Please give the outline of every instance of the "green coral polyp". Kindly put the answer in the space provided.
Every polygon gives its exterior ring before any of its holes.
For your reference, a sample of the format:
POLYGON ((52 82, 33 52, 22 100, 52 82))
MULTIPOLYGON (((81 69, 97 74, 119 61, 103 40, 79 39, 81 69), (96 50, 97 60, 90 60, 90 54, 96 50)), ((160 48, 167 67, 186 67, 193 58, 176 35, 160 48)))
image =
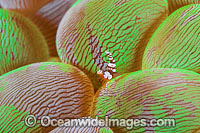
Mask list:
POLYGON ((45 61, 49 58, 49 54, 47 45, 45 40, 42 34, 39 30, 30 20, 26 18, 22 15, 13 11, 6 10, 0 9, 0 43, 1 47, 0 48, 0 52, 3 54, 0 54, 0 75, 25 65, 37 62, 45 61))
POLYGON ((163 20, 167 17, 168 13, 168 5, 167 0, 155 0, 152 2, 148 0, 127 0, 129 1, 121 0, 83 0, 77 2, 65 15, 62 20, 59 26, 57 34, 57 48, 62 61, 69 63, 78 67, 86 73, 92 80, 94 84, 96 89, 100 86, 95 83, 100 82, 96 80, 96 74, 98 70, 106 71, 107 65, 106 60, 105 62, 106 56, 105 51, 108 51, 112 53, 113 57, 116 61, 116 70, 121 74, 138 70, 141 70, 141 66, 142 54, 147 43, 151 35, 163 20), (150 30, 151 28, 151 32, 147 32, 150 30))
POLYGON ((199 120, 200 122, 200 83, 200 74, 191 71, 178 69, 167 68, 163 69, 151 69, 130 73, 125 74, 118 77, 107 82, 107 84, 100 88, 96 94, 95 97, 93 109, 91 114, 93 118, 98 117, 103 119, 107 116, 114 119, 127 119, 131 118, 138 119, 174 119, 176 124, 177 125, 169 125, 161 127, 157 127, 152 128, 147 126, 137 126, 130 130, 120 127, 112 127, 112 131, 125 132, 146 132, 144 131, 153 132, 186 132, 191 133, 200 129, 199 120))
POLYGON ((177 10, 168 17, 160 26, 154 34, 150 40, 145 50, 145 52, 143 58, 143 69, 156 68, 176 68, 190 70, 197 72, 200 72, 200 60, 199 56, 200 52, 200 38, 199 34, 200 30, 199 27, 200 15, 199 13, 200 5, 198 4, 195 5, 193 4, 181 8, 177 10))

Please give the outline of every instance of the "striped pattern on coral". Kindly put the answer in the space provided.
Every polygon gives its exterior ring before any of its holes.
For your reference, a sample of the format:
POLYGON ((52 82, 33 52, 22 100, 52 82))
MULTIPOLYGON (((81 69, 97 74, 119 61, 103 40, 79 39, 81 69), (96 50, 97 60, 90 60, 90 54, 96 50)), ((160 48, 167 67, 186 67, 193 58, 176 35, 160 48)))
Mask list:
MULTIPOLYGON (((106 51, 108 51, 112 54, 114 59, 116 62, 116 71, 122 74, 128 72, 141 69, 141 62, 144 49, 150 37, 159 25, 168 15, 167 0, 117 0, 82 0, 70 9, 66 13, 59 26, 57 34, 57 46, 58 52, 60 57, 63 62, 72 64, 78 67, 86 73, 94 80, 98 70, 106 71, 109 61, 108 57, 106 55, 106 51)), ((97 89, 99 85, 99 81, 92 80, 97 89)))
POLYGON ((169 8, 169 12, 170 14, 174 12, 176 10, 184 6, 191 4, 200 4, 200 1, 198 0, 168 0, 169 8))
POLYGON ((13 11, 6 10, 2 9, 0 9, 0 60, 0 75, 25 65, 37 62, 45 61, 49 58, 49 54, 47 45, 45 40, 42 34, 39 30, 30 20, 26 18, 22 15, 13 11))
MULTIPOLYGON (((0 132, 6 131, 13 132, 24 132, 30 130, 27 126, 21 124, 24 119, 21 114, 30 114, 34 115, 39 122, 42 116, 48 116, 52 119, 67 119, 76 118, 87 117, 89 116, 93 100, 94 91, 91 82, 85 74, 75 67, 67 64, 59 63, 52 63, 46 62, 44 63, 38 63, 25 66, 10 72, 0 77, 0 106, 4 109, 0 110, 0 114, 2 114, 0 118, 0 123, 7 123, 0 126, 0 132), (9 120, 10 117, 12 117, 13 121, 9 120), (8 110, 7 112, 3 110, 8 110)), ((38 126, 35 130, 40 130, 44 132, 47 130, 52 130, 52 127, 44 128, 38 126)))
POLYGON ((179 9, 168 17, 161 25, 154 34, 151 39, 146 48, 143 59, 143 69, 154 68, 179 68, 183 69, 192 70, 196 72, 200 72, 200 34, 199 36, 200 28, 200 22, 199 24, 200 18, 200 5, 189 5, 179 9))
MULTIPOLYGON (((145 123, 150 124, 148 121, 154 119, 167 119, 171 118, 175 119, 175 126, 169 127, 165 126, 161 127, 157 126, 153 127, 146 126, 142 126, 141 122, 131 129, 130 128, 128 132, 165 132, 192 133, 200 129, 200 124, 199 126, 200 118, 200 74, 191 71, 178 69, 152 69, 140 71, 122 75, 108 82, 96 93, 94 105, 92 113, 92 117, 106 118, 104 117, 107 116, 110 118, 120 119, 147 119, 145 123)), ((127 130, 121 127, 115 128, 110 128, 114 131, 127 132, 127 130)))

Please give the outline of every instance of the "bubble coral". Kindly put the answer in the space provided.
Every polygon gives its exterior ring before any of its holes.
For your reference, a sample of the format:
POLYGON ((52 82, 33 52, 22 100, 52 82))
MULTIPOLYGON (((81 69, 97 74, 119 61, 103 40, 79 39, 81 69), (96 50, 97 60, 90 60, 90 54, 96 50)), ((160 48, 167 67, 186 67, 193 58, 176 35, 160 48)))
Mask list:
POLYGON ((169 12, 170 14, 174 12, 176 10, 184 6, 191 4, 200 4, 200 1, 198 0, 168 0, 169 6, 169 12))
POLYGON ((57 56, 56 43, 56 34, 58 26, 62 18, 66 12, 72 5, 76 0, 50 0, 52 1, 48 3, 42 7, 35 13, 29 13, 23 12, 23 14, 35 23, 39 28, 45 37, 46 40, 49 48, 50 55, 53 56, 57 56))
POLYGON ((162 21, 167 17, 168 13, 168 5, 167 0, 155 0, 151 1, 147 0, 83 0, 77 2, 73 7, 69 9, 63 18, 59 26, 57 34, 57 49, 60 57, 63 62, 72 64, 76 66, 85 72, 91 79, 96 89, 101 85, 100 81, 96 80, 98 76, 97 73, 98 70, 107 71, 108 65, 110 62, 107 55, 106 51, 110 52, 112 55, 116 65, 116 71, 121 74, 138 70, 140 70, 142 62, 141 62, 144 49, 150 37, 162 21))
POLYGON ((93 108, 92 113, 92 117, 104 118, 107 116, 112 119, 138 119, 137 126, 131 125, 134 127, 128 129, 121 127, 111 127, 112 131, 125 132, 146 132, 144 131, 153 132, 184 132, 191 133, 200 129, 199 120, 200 122, 200 74, 191 71, 178 69, 166 68, 164 69, 152 69, 140 71, 135 72, 118 76, 117 78, 113 79, 103 86, 96 94, 93 108), (155 120, 162 119, 164 120, 169 118, 175 120, 173 124, 165 123, 166 126, 161 127, 157 126, 152 127, 148 126, 150 120, 157 119, 155 120), (145 119, 144 124, 140 119, 145 119))
POLYGON ((143 59, 143 69, 156 68, 176 68, 183 69, 192 70, 196 72, 200 72, 200 38, 199 34, 200 30, 200 22, 199 24, 200 18, 200 12, 199 14, 200 5, 196 5, 192 4, 194 5, 189 5, 181 8, 176 11, 169 16, 161 25, 154 34, 150 40, 145 50, 144 56, 143 59))
POLYGON ((46 4, 52 1, 53 0, 0 0, 0 6, 1 4, 2 8, 11 9, 16 9, 20 11, 33 12, 37 11, 39 9, 46 4))
POLYGON ((37 62, 45 61, 49 58, 49 54, 47 45, 45 40, 42 34, 39 30, 30 20, 26 18, 22 15, 13 11, 3 10, 5 9, 0 9, 0 54, 0 75, 25 65, 37 62))
POLYGON ((66 12, 72 5, 76 0, 0 0, 1 3, 0 4, 2 3, 2 8, 15 10, 16 11, 21 13, 27 17, 38 26, 40 30, 43 34, 45 38, 48 45, 50 55, 53 56, 57 56, 56 45, 56 32, 59 24, 62 18, 66 12))
POLYGON ((73 126, 75 127, 58 127, 50 132, 51 133, 84 133, 82 132, 91 133, 113 133, 113 132, 110 128, 100 127, 77 127, 73 126))
POLYGON ((70 119, 75 118, 88 117, 90 113, 92 105, 93 100, 94 90, 92 84, 86 75, 77 68, 73 66, 63 63, 43 62, 41 63, 37 63, 25 66, 12 71, 0 77, 0 132, 45 132, 50 131, 55 127, 42 127, 39 121, 42 116, 48 116, 52 119, 70 119), (37 125, 32 128, 27 127, 24 122, 25 117, 30 114, 34 115, 37 121, 37 125))

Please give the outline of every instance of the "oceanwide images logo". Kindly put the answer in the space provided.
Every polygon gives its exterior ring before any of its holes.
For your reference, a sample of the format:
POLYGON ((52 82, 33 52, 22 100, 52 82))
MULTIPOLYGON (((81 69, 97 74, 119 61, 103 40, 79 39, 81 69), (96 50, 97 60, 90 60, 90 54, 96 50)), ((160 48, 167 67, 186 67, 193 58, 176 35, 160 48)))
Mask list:
MULTIPOLYGON (((94 119, 90 117, 86 117, 79 119, 52 119, 48 116, 45 116, 41 117, 39 124, 44 127, 50 127, 48 126, 59 127, 120 127, 125 128, 128 130, 130 130, 134 128, 135 127, 164 127, 169 128, 174 127, 176 126, 176 122, 175 119, 134 119, 117 119, 109 118, 107 115, 104 119, 100 119, 97 117, 94 119)), ((29 115, 25 118, 25 122, 24 120, 26 126, 31 128, 35 126, 38 123, 35 116, 33 115, 29 115)))

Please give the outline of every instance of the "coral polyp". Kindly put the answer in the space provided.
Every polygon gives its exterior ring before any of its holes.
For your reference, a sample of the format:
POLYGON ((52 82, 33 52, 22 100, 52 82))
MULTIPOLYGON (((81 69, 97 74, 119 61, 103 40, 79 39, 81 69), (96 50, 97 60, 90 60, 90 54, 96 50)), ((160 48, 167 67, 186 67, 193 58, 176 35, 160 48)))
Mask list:
MULTIPOLYGON (((86 73, 92 80, 97 89, 100 85, 99 81, 94 79, 98 77, 97 72, 100 70, 106 72, 108 64, 109 58, 106 53, 106 51, 110 52, 115 60, 116 67, 115 68, 117 72, 121 74, 133 71, 140 70, 142 62, 141 61, 144 49, 150 37, 155 30, 163 20, 167 17, 168 13, 168 7, 167 0, 155 0, 153 1, 145 0, 92 0, 83 0, 78 2, 71 8, 68 11, 63 18, 59 26, 57 34, 57 49, 60 57, 63 62, 72 64, 78 67, 86 73)), ((109 78, 111 77, 109 74, 109 78)))
POLYGON ((184 6, 192 4, 200 4, 200 1, 198 0, 168 0, 169 8, 169 12, 170 14, 174 12, 176 10, 184 6))
POLYGON ((195 5, 193 4, 181 8, 176 11, 169 16, 161 25, 154 34, 150 40, 146 48, 143 59, 143 69, 154 68, 178 68, 183 69, 192 70, 196 72, 200 72, 200 38, 199 34, 200 30, 200 22, 199 24, 200 19, 200 15, 199 10, 200 10, 200 6, 199 4, 195 5))
POLYGON ((41 8, 41 7, 49 2, 53 1, 51 0, 0 0, 0 6, 1 4, 2 8, 11 9, 16 9, 22 11, 30 12, 34 12, 41 8))
POLYGON ((51 119, 75 119, 89 116, 92 105, 94 93, 94 90, 91 82, 86 75, 77 68, 73 66, 63 63, 43 62, 29 65, 19 68, 1 76, 0 79, 0 132, 43 132, 45 133, 55 128, 51 125, 45 127, 40 123, 43 116, 47 116, 51 119), (34 115, 36 123, 34 127, 30 128, 26 123, 25 119, 29 115, 34 115))
POLYGON ((69 127, 65 126, 67 127, 59 127, 51 131, 50 133, 75 133, 73 132, 80 133, 84 133, 82 132, 91 133, 113 133, 113 132, 110 128, 106 127, 99 127, 101 126, 97 127, 90 127, 92 126, 84 127, 76 127, 78 126, 69 127))
POLYGON ((47 44, 42 34, 39 30, 30 20, 19 13, 12 11, 0 9, 0 54, 0 75, 1 75, 12 70, 25 65, 37 62, 45 61, 49 58, 49 54, 47 44))
MULTIPOLYGON (((107 116, 111 119, 123 119, 127 120, 132 121, 132 128, 130 123, 124 127, 118 126, 114 126, 110 128, 115 132, 128 132, 132 133, 139 132, 185 132, 192 133, 200 129, 199 120, 200 122, 200 74, 191 71, 178 69, 166 68, 164 69, 149 69, 121 75, 109 81, 100 89, 96 92, 92 114, 93 118, 105 119, 107 116), (152 120, 159 120, 163 123, 167 119, 171 119, 170 123, 164 123, 165 125, 160 126, 154 125, 156 126, 150 125, 152 120)), ((153 122, 157 124, 156 121, 153 122)))

